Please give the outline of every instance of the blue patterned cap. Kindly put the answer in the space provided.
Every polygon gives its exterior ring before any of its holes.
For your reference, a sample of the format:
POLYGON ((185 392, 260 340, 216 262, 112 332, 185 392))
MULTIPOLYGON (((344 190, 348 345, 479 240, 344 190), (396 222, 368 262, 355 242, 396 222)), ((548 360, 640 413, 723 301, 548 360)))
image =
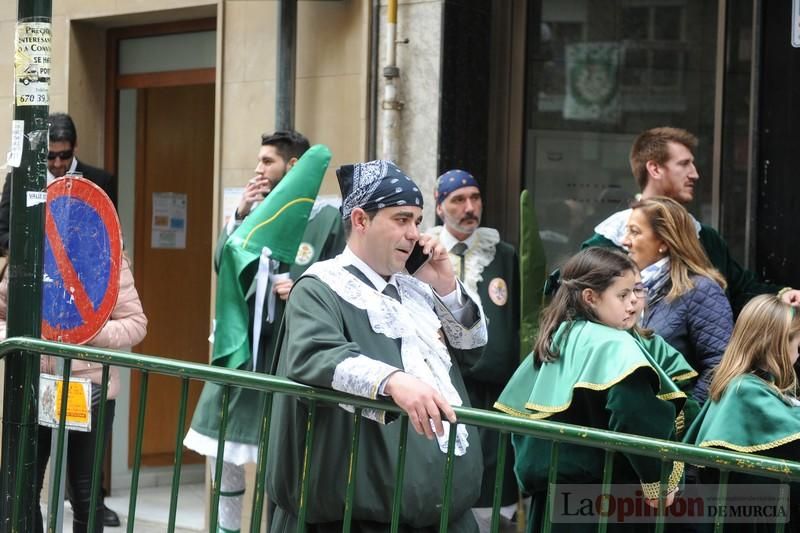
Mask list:
POLYGON ((384 160, 377 160, 368 162, 342 166, 336 171, 343 200, 341 211, 343 219, 348 219, 354 208, 360 208, 366 211, 373 211, 389 207, 404 205, 410 205, 422 208, 423 204, 422 195, 417 185, 400 169, 393 162, 384 160))
POLYGON ((437 205, 441 204, 452 192, 460 188, 472 186, 480 188, 478 183, 472 175, 467 172, 462 170, 454 169, 446 172, 437 179, 435 194, 437 205))

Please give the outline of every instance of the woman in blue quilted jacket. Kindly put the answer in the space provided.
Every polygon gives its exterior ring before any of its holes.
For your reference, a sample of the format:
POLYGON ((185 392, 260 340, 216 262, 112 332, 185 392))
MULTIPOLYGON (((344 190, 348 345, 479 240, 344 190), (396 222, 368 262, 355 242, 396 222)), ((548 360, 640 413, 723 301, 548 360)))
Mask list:
POLYGON ((732 311, 725 293, 726 283, 724 278, 712 265, 701 245, 697 236, 699 228, 684 207, 674 200, 664 197, 651 197, 634 204, 623 244, 640 269, 643 283, 647 290, 647 305, 639 325, 653 330, 681 353, 699 374, 693 393, 694 398, 701 404, 706 400, 713 370, 720 361, 730 338, 733 325, 732 311))

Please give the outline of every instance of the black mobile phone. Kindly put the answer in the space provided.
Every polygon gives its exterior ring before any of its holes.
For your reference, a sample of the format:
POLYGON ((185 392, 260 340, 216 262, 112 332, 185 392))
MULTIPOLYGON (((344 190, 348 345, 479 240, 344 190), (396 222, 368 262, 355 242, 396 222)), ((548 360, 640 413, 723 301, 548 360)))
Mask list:
POLYGON ((431 257, 423 251, 423 246, 418 243, 416 243, 409 256, 405 264, 405 267, 409 275, 414 275, 431 257))

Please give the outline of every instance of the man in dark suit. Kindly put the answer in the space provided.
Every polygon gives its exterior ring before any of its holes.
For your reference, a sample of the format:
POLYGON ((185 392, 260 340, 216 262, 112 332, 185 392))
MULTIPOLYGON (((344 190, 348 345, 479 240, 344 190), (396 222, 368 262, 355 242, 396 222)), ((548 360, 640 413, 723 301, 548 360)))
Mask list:
MULTIPOLYGON (((77 134, 74 122, 69 115, 62 113, 54 113, 49 116, 49 132, 48 173, 47 180, 48 184, 56 178, 62 177, 68 173, 82 174, 86 178, 101 187, 111 199, 115 206, 117 205, 116 194, 116 180, 114 176, 104 170, 79 162, 75 155, 77 147, 77 134)), ((10 201, 11 195, 11 173, 6 178, 0 199, 0 255, 7 255, 9 247, 10 201)))

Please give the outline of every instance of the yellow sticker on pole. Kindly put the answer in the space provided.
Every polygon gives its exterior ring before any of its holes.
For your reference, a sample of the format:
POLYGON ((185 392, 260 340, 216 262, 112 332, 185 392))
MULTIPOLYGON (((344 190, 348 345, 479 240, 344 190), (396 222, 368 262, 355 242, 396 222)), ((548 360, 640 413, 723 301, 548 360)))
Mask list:
POLYGON ((21 22, 16 25, 15 42, 15 59, 14 63, 15 79, 15 101, 17 106, 49 105, 49 88, 51 73, 51 24, 47 22, 21 22))
MULTIPOLYGON (((66 412, 65 427, 69 430, 88 432, 91 428, 91 380, 84 378, 70 378, 66 402, 66 412)), ((61 406, 64 384, 60 377, 41 373, 39 392, 39 424, 50 427, 58 427, 60 420, 61 406)))

